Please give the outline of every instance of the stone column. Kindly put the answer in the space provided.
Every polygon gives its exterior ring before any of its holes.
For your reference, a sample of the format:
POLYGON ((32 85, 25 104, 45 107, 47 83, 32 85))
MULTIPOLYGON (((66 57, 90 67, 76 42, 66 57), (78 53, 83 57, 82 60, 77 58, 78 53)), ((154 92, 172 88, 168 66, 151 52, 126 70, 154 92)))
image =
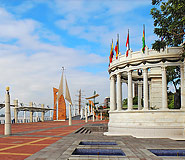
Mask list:
POLYGON ((128 110, 132 110, 133 104, 133 97, 132 90, 133 92, 132 87, 132 71, 130 71, 132 70, 128 71, 128 110))
POLYGON ((148 70, 149 69, 145 68, 143 70, 143 89, 144 95, 143 93, 144 97, 144 108, 142 109, 147 110, 148 110, 148 99, 149 101, 148 94, 148 70))
POLYGON ((93 116, 93 123, 95 120, 94 111, 94 107, 92 108, 93 116))
POLYGON ((116 108, 116 104, 115 89, 116 89, 115 82, 115 78, 116 77, 112 76, 110 78, 110 111, 114 111, 116 108))
POLYGON ((36 122, 40 121, 39 120, 38 112, 36 112, 36 122))
MULTIPOLYGON (((30 122, 33 122, 33 112, 34 111, 30 110, 30 122)), ((30 108, 34 107, 33 106, 33 102, 30 102, 30 108)))
POLYGON ((73 125, 72 124, 72 120, 71 111, 71 104, 69 104, 69 126, 73 125))
MULTIPOLYGON (((45 112, 43 111, 42 110, 41 117, 41 121, 44 122, 44 116, 45 112)), ((45 109, 44 108, 44 104, 41 104, 41 108, 45 109)))
POLYGON ((85 106, 85 123, 89 122, 88 121, 88 117, 87 110, 87 106, 85 106))
POLYGON ((15 123, 18 123, 18 100, 16 100, 18 99, 14 100, 14 115, 15 123))
POLYGON ((11 135, 11 119, 10 104, 10 98, 9 91, 9 87, 6 87, 5 102, 5 120, 4 131, 5 135, 11 135))
POLYGON ((152 90, 151 81, 149 83, 149 108, 150 110, 152 105, 151 104, 151 94, 152 90))
POLYGON ((140 82, 138 82, 138 110, 141 110, 142 108, 142 102, 141 104, 142 98, 142 83, 140 82))
POLYGON ((23 112, 24 116, 23 123, 26 123, 26 111, 23 112))
POLYGON ((164 65, 162 68, 161 66, 162 78, 162 110, 164 110, 168 109, 167 98, 167 83, 166 72, 166 68, 164 65))
POLYGON ((50 110, 50 120, 52 120, 52 110, 50 110))
POLYGON ((180 67, 181 77, 181 110, 185 110, 185 68, 184 70, 185 66, 184 61, 180 67))
POLYGON ((101 120, 103 120, 102 113, 101 111, 101 120))
POLYGON ((122 86, 121 77, 121 73, 118 73, 117 76, 117 111, 121 111, 122 107, 122 86))

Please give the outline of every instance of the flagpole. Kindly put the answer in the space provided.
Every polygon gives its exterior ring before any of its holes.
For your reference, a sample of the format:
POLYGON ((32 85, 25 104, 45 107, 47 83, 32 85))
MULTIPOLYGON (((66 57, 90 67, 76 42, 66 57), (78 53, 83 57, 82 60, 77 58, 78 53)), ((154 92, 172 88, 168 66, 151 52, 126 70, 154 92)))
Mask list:
POLYGON ((119 54, 119 34, 117 34, 118 44, 118 56, 119 54))
MULTIPOLYGON (((130 40, 128 42, 128 48, 130 51, 130 40)), ((128 36, 129 34, 129 28, 128 30, 128 36)), ((128 38, 130 39, 130 37, 128 38)))

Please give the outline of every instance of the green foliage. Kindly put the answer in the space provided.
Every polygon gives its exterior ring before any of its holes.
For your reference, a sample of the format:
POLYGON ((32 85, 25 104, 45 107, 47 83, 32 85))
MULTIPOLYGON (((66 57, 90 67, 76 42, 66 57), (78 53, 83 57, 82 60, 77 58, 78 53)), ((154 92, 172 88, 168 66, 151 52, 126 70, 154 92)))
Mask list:
POLYGON ((167 73, 166 71, 167 75, 167 83, 169 83, 173 84, 173 85, 175 88, 175 93, 177 91, 177 87, 180 83, 180 67, 178 66, 169 66, 171 67, 167 67, 167 73))
POLYGON ((109 115, 108 112, 106 112, 102 115, 104 115, 105 119, 109 119, 109 115))
POLYGON ((128 102, 127 98, 125 99, 123 99, 122 103, 123 105, 127 105, 127 100, 128 102))
POLYGON ((5 117, 5 115, 3 114, 1 114, 0 117, 5 117))
POLYGON ((185 32, 184 33, 185 27, 185 0, 152 0, 152 5, 156 5, 157 6, 151 9, 151 14, 154 20, 154 24, 155 28, 154 29, 154 33, 158 35, 160 39, 161 38, 164 37, 164 41, 160 43, 159 41, 155 41, 152 48, 158 50, 159 50, 160 46, 162 48, 165 46, 163 45, 177 46, 183 42, 183 40, 185 32), (159 8, 160 6, 160 9, 156 9, 159 8))
POLYGON ((99 109, 103 109, 103 106, 102 105, 97 108, 99 109))
POLYGON ((138 97, 136 95, 133 99, 133 105, 138 105, 138 97))
POLYGON ((155 41, 152 45, 152 49, 154 49, 158 51, 159 53, 161 48, 164 50, 165 46, 166 46, 166 42, 165 41, 155 40, 155 41))
POLYGON ((168 108, 170 109, 174 109, 174 94, 171 92, 169 92, 168 95, 168 108))

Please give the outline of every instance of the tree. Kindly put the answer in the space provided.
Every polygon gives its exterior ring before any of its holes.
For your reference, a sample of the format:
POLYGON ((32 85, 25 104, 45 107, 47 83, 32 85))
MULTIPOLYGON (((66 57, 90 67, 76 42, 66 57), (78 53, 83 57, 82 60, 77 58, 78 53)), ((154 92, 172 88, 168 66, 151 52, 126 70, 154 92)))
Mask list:
MULTIPOLYGON (((166 45, 171 46, 178 46, 183 43, 185 32, 185 0, 152 0, 152 5, 156 6, 155 7, 151 9, 151 15, 153 16, 154 22, 154 27, 155 25, 154 32, 157 36, 158 35, 161 40, 157 40, 152 44, 152 48, 158 51, 162 48, 164 49, 166 45)), ((168 97, 169 101, 169 105, 170 103, 172 108, 172 103, 176 103, 175 104, 174 108, 179 108, 180 106, 180 88, 176 87, 179 85, 180 81, 180 70, 179 66, 175 66, 177 67, 168 67, 167 70, 167 82, 172 84, 174 86, 175 90, 174 99, 170 98, 170 94, 168 97)), ((185 50, 185 42, 183 46, 185 50)), ((185 58, 185 51, 183 55, 185 58)))
MULTIPOLYGON (((152 48, 156 50, 160 51, 160 47, 161 48, 165 49, 163 48, 167 45, 172 46, 179 46, 183 41, 185 33, 185 0, 152 0, 152 5, 153 5, 157 6, 151 9, 151 14, 154 20, 154 24, 155 28, 154 29, 154 33, 158 35, 161 40, 157 40, 152 44, 152 48), (156 9, 159 8, 161 9, 156 9)), ((185 49, 185 45, 183 45, 184 47, 185 49)))

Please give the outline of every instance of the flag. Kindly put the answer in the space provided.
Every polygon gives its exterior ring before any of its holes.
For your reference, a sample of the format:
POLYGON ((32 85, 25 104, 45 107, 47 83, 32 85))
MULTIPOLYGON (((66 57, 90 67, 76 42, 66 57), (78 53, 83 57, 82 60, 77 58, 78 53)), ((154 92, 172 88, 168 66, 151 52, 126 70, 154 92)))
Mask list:
POLYGON ((117 42, 115 48, 116 55, 116 59, 118 59, 119 49, 119 36, 118 34, 117 42))
POLYGON ((62 74, 61 79, 58 92, 57 99, 55 103, 57 103, 57 102, 59 99, 62 94, 63 96, 63 71, 62 74))
POLYGON ((145 53, 145 25, 143 25, 143 35, 142 40, 143 44, 142 48, 142 52, 145 53))
POLYGON ((67 80, 65 78, 66 84, 66 89, 65 98, 71 105, 72 103, 71 99, 70 94, 67 83, 67 80))
POLYGON ((109 59, 111 64, 112 60, 114 54, 113 47, 113 38, 112 40, 111 49, 109 59))
POLYGON ((162 36, 161 39, 162 42, 164 40, 164 36, 162 36))
POLYGON ((130 48, 129 43, 129 29, 128 32, 126 44, 127 49, 126 53, 126 57, 128 57, 128 53, 130 48))

